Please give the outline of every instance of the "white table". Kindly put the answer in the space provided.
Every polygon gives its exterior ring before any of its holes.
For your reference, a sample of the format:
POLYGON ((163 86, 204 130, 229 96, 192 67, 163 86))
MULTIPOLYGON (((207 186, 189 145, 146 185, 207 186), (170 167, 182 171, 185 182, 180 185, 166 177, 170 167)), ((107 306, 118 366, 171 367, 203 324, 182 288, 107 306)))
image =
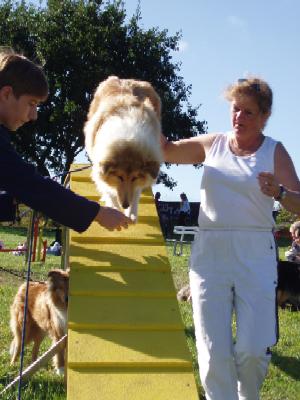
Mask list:
POLYGON ((190 241, 185 240, 185 235, 192 235, 194 239, 195 234, 198 232, 199 228, 198 226, 174 226, 173 233, 181 236, 180 237, 179 240, 175 239, 174 243, 173 254, 178 256, 182 255, 183 251, 183 244, 186 243, 190 243, 190 241), (179 244, 179 252, 177 251, 177 247, 179 244))

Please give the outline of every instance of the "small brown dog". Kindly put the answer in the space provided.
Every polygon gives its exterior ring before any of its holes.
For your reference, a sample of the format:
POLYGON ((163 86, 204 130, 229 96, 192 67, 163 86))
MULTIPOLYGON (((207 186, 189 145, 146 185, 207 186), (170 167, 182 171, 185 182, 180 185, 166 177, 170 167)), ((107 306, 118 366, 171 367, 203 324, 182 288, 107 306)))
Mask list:
MULTIPOLYGON (((45 336, 49 335, 55 344, 67 332, 67 309, 68 301, 69 271, 55 269, 48 272, 48 278, 46 282, 30 282, 28 292, 28 308, 26 320, 26 325, 25 344, 34 342, 32 353, 32 361, 36 361, 40 345, 45 336)), ((20 353, 21 349, 23 318, 26 289, 26 285, 24 282, 20 287, 14 299, 11 309, 10 327, 14 337, 10 345, 11 365, 15 362, 20 353)), ((61 375, 64 371, 65 351, 65 344, 59 350, 55 357, 54 364, 57 373, 61 375)))

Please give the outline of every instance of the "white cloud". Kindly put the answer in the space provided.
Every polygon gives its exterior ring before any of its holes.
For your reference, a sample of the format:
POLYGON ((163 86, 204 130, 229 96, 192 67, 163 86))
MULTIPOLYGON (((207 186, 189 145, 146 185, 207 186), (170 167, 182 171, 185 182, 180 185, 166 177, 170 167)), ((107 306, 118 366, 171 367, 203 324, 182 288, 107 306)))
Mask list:
POLYGON ((180 40, 178 43, 178 51, 180 52, 184 52, 186 51, 188 47, 188 43, 186 41, 180 40))
POLYGON ((246 27, 247 23, 246 21, 239 17, 234 15, 232 15, 227 17, 227 20, 229 24, 235 27, 242 28, 246 27))

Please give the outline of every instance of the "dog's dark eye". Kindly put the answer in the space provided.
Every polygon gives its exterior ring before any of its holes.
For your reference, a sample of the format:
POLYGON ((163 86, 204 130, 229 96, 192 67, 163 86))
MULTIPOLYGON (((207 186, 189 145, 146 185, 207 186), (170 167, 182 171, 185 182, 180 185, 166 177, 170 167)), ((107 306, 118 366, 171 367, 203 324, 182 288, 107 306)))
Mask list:
POLYGON ((137 180, 139 178, 135 177, 132 177, 131 180, 131 182, 133 182, 137 180))
POLYGON ((122 183, 124 180, 125 179, 121 176, 118 176, 118 178, 122 183))

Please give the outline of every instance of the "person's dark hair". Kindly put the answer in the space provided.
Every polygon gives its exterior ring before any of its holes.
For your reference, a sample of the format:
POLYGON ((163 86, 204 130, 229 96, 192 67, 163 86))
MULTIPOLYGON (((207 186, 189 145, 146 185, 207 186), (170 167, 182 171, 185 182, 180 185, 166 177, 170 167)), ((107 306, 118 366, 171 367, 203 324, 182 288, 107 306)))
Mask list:
POLYGON ((16 53, 10 49, 0 49, 0 89, 5 86, 11 86, 14 94, 18 99, 22 95, 33 95, 42 98, 46 98, 48 95, 48 86, 47 79, 41 67, 34 63, 24 56, 16 53))
POLYGON ((184 201, 188 200, 187 199, 187 197, 185 193, 181 193, 180 196, 180 198, 184 201))
POLYGON ((245 96, 249 96, 253 98, 257 104, 261 113, 266 114, 271 114, 273 99, 273 94, 271 89, 269 85, 263 80, 256 77, 253 77, 245 79, 240 79, 235 83, 229 86, 225 91, 224 95, 227 100, 231 101, 237 98, 245 96))

